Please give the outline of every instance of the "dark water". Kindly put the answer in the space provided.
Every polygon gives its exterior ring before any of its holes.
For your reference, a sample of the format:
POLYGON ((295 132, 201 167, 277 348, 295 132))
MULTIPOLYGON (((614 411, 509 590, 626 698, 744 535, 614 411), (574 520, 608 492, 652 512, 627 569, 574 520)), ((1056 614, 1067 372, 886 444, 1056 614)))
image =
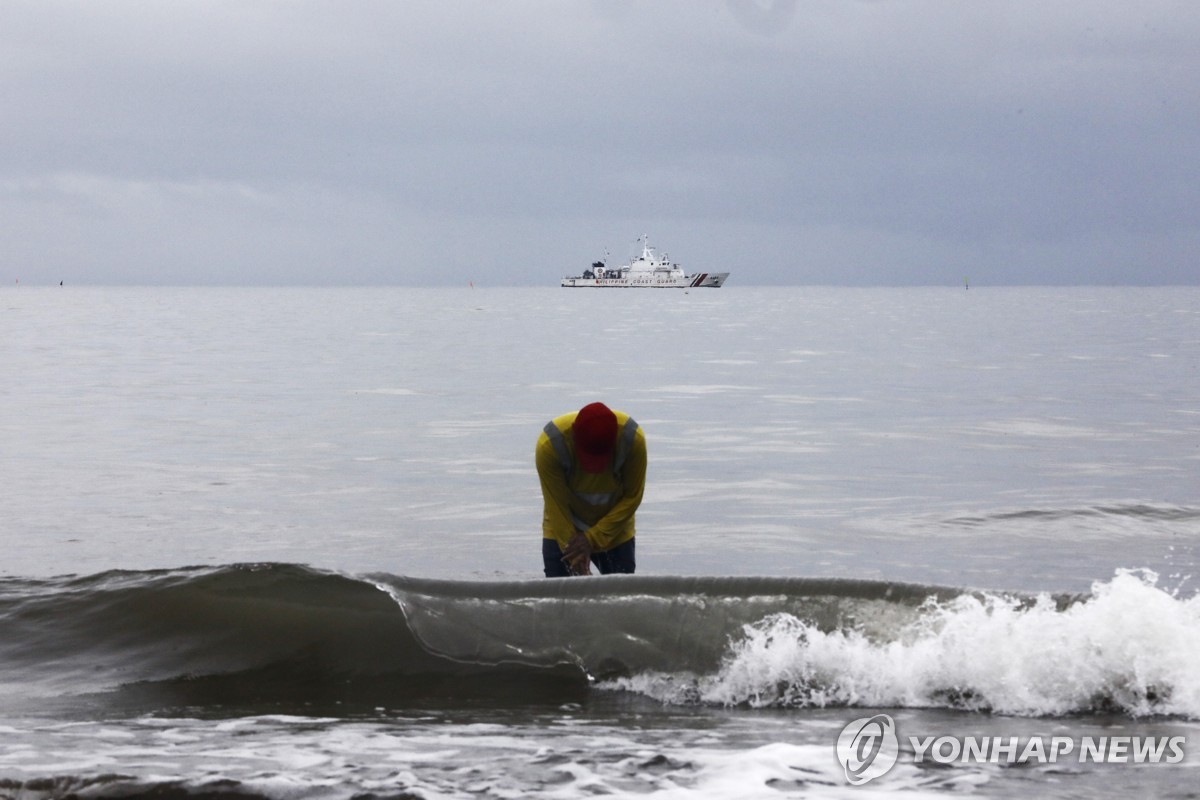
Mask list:
POLYGON ((333 703, 405 709, 479 704, 485 706, 559 705, 582 700, 596 683, 659 672, 682 677, 716 672, 730 640, 748 625, 783 615, 827 632, 904 624, 917 618, 918 608, 930 598, 957 596, 956 591, 911 585, 839 580, 627 576, 603 581, 480 582, 412 579, 385 575, 354 577, 293 565, 260 564, 145 572, 111 572, 83 578, 7 580, 2 583, 0 651, 7 668, 5 694, 11 706, 37 714, 40 707, 160 712, 172 708, 238 709, 250 713, 296 710, 333 703))

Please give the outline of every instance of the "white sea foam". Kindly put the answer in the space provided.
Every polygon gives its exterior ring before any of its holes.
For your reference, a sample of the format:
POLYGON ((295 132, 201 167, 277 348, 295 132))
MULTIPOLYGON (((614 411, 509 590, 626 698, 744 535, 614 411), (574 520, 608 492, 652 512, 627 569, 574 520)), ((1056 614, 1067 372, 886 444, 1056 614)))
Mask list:
POLYGON ((943 774, 900 762, 885 778, 865 788, 848 785, 830 744, 775 742, 738 746, 719 731, 646 731, 634 736, 622 729, 558 719, 551 738, 541 726, 431 723, 414 721, 365 723, 266 715, 217 724, 200 720, 143 718, 118 727, 102 722, 44 726, 28 735, 34 741, 24 748, 1 739, 0 766, 6 778, 21 782, 21 797, 44 800, 74 792, 84 796, 146 795, 183 785, 200 793, 219 785, 233 796, 349 798, 362 795, 397 796, 404 794, 445 800, 529 798, 572 800, 597 796, 667 800, 771 800, 788 797, 857 798, 897 794, 906 797, 943 796, 946 785, 976 785, 989 780, 986 770, 966 768, 943 774))
POLYGON ((695 768, 695 773, 661 781, 649 795, 657 800, 777 800, 781 797, 855 798, 900 795, 904 797, 945 797, 943 783, 974 785, 986 783, 986 775, 980 772, 957 774, 950 780, 915 769, 911 764, 900 765, 884 780, 872 786, 853 786, 848 784, 840 767, 831 755, 831 747, 815 745, 798 745, 780 742, 742 751, 691 749, 686 756, 695 768))
POLYGON ((647 674, 614 682, 608 686, 645 693, 668 702, 697 702, 758 707, 773 706, 957 707, 1023 715, 1054 715, 1093 710, 1116 710, 1133 715, 1168 714, 1200 719, 1200 675, 1194 667, 1200 657, 1200 596, 1178 598, 1157 586, 1158 576, 1148 571, 1119 571, 1111 581, 1095 583, 1090 597, 1060 610, 1053 599, 1043 594, 1032 605, 1010 597, 966 595, 927 606, 920 618, 884 640, 855 630, 823 631, 788 614, 777 614, 745 628, 743 637, 734 643, 718 674, 699 677, 647 674))

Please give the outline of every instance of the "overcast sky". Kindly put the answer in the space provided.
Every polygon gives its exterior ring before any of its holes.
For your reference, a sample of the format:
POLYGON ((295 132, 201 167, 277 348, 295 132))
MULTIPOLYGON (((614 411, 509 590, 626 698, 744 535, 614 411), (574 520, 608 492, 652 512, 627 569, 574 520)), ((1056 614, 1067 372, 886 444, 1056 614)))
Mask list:
POLYGON ((11 284, 262 284, 551 285, 610 253, 609 264, 625 261, 642 233, 690 272, 731 270, 730 284, 946 285, 1029 284, 1197 284, 1200 277, 1200 2, 1192 0, 603 0, 377 2, 286 0, 1 0, 0 16, 0 275, 11 284))

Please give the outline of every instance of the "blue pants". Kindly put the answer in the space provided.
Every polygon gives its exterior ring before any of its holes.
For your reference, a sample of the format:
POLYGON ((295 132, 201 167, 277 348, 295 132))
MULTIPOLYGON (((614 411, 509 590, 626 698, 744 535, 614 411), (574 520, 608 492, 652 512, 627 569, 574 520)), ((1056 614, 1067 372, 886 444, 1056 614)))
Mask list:
MULTIPOLYGON (((609 550, 592 554, 591 561, 601 574, 633 574, 635 570, 635 539, 631 539, 609 550)), ((571 574, 566 565, 562 560, 562 551, 556 539, 543 538, 543 548, 544 571, 546 577, 569 577, 571 574)))

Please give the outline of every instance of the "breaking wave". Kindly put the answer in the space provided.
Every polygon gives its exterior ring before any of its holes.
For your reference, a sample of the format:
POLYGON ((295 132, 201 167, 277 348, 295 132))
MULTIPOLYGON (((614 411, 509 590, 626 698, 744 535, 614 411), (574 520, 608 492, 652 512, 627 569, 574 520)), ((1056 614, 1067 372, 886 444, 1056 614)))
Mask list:
POLYGON ((1111 581, 1095 584, 1090 595, 1071 599, 967 594, 923 604, 917 617, 879 637, 857 627, 825 630, 791 614, 774 614, 744 628, 714 674, 699 676, 645 674, 614 682, 614 687, 645 693, 669 702, 699 702, 762 707, 820 707, 835 706, 951 708, 1036 716, 1091 712, 1200 717, 1200 676, 1195 667, 1200 655, 1200 597, 1182 600, 1157 587, 1157 576, 1147 571, 1120 571, 1111 581))
POLYGON ((1172 596, 1150 572, 1122 572, 1080 596, 1013 595, 890 582, 812 579, 618 576, 581 580, 494 582, 428 580, 388 575, 352 576, 283 563, 144 572, 114 572, 80 578, 0 580, 0 704, 18 708, 126 705, 141 711, 230 705, 259 712, 332 703, 360 703, 369 707, 522 706, 579 701, 594 691, 631 691, 665 702, 767 707, 890 706, 958 708, 1031 715, 1054 715, 1090 711, 1200 717, 1200 599, 1172 596))

